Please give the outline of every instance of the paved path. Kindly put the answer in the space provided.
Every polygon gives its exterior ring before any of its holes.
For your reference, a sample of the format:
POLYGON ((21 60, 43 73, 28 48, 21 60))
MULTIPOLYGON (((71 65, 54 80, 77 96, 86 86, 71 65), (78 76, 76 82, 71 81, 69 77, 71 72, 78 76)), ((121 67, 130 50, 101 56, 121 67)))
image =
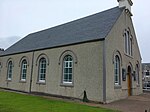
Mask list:
POLYGON ((104 107, 109 108, 122 111, 123 112, 145 112, 146 109, 148 111, 146 112, 150 112, 150 93, 144 93, 141 95, 135 96, 131 96, 126 99, 117 101, 109 104, 103 105, 101 106, 104 107))

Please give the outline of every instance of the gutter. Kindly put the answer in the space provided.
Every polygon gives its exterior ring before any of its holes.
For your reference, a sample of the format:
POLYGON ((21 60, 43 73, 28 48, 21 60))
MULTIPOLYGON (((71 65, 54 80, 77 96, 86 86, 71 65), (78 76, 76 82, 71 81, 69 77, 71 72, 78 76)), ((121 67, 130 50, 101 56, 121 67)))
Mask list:
POLYGON ((32 81, 33 73, 33 69, 34 63, 33 65, 34 61, 34 51, 33 51, 31 64, 31 73, 30 80, 29 93, 31 93, 32 89, 32 81))
POLYGON ((103 44, 103 102, 105 105, 106 101, 106 45, 104 44, 106 44, 104 39, 103 44))
POLYGON ((4 52, 8 50, 7 49, 3 52, 5 53, 0 54, 0 57, 2 57, 10 55, 14 55, 24 53, 33 52, 43 50, 51 49, 63 47, 75 45, 82 44, 90 42, 102 41, 106 39, 104 38, 100 38, 98 39, 90 40, 79 42, 67 44, 54 46, 49 47, 45 47, 36 49, 37 48, 34 49, 22 51, 19 51, 10 53, 6 53, 4 52))

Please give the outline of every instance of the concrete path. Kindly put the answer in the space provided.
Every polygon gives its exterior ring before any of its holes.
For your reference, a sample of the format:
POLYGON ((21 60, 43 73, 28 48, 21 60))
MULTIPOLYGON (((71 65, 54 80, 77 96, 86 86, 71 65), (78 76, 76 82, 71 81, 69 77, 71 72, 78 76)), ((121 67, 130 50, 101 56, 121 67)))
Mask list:
POLYGON ((141 95, 135 96, 131 96, 126 99, 117 101, 109 104, 103 105, 101 106, 104 107, 109 108, 122 111, 123 112, 150 112, 150 93, 144 93, 141 95), (148 111, 145 111, 146 110, 148 111))

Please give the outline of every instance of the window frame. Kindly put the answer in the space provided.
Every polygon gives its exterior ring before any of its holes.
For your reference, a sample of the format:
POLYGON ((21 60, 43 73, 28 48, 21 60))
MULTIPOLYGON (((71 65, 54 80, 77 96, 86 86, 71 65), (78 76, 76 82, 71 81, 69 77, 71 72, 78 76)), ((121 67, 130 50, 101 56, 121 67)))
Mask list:
POLYGON ((150 71, 148 70, 147 69, 144 73, 145 77, 150 77, 150 71))
POLYGON ((125 52, 127 55, 128 51, 128 39, 126 30, 124 34, 125 44, 125 52))
POLYGON ((41 57, 43 58, 40 58, 39 62, 38 71, 38 82, 41 83, 46 83, 46 77, 47 65, 47 61, 45 57, 41 57), (43 76, 44 76, 44 77, 43 78, 43 76))
POLYGON ((133 56, 133 38, 129 30, 125 30, 124 35, 124 50, 126 55, 133 56))
POLYGON ((27 75, 27 68, 28 64, 26 59, 24 59, 21 64, 21 71, 20 80, 22 81, 26 81, 27 75))
POLYGON ((65 84, 73 84, 73 66, 74 68, 73 61, 73 56, 69 54, 68 54, 64 56, 62 64, 63 64, 62 69, 63 67, 63 72, 62 75, 63 73, 62 79, 62 83, 65 84), (68 58, 72 60, 67 60, 68 57, 69 57, 71 58, 68 58), (66 76, 66 80, 65 78, 66 76), (67 65, 67 66, 66 67, 66 65, 67 65), (71 65, 71 66, 70 67, 70 65, 71 65), (70 77, 71 77, 71 78, 70 79, 70 77))
POLYGON ((121 84, 121 64, 120 57, 117 55, 116 54, 114 61, 114 85, 116 86, 120 86, 121 84), (117 79, 117 80, 116 81, 116 79, 117 79))
POLYGON ((13 63, 14 62, 10 61, 8 63, 7 76, 7 80, 12 80, 13 70, 13 63))

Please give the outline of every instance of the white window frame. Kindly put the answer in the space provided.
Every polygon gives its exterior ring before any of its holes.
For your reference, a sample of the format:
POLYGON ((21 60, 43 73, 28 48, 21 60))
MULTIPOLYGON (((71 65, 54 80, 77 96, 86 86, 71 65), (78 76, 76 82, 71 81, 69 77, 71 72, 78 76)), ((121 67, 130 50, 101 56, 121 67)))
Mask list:
POLYGON ((63 83, 66 84, 72 84, 73 82, 73 57, 70 55, 66 55, 63 60, 63 83), (65 79, 65 76, 67 76, 67 79, 65 79), (70 78, 71 76, 71 80, 70 78), (69 58, 69 59, 68 60, 68 58, 69 58))
POLYGON ((125 48, 125 53, 130 56, 133 56, 133 47, 132 43, 133 39, 129 31, 127 30, 125 30, 124 35, 124 40, 125 44, 124 42, 125 48))
POLYGON ((125 44, 125 52, 127 55, 128 51, 128 39, 126 30, 124 34, 125 44))
POLYGON ((39 67, 38 80, 39 82, 44 83, 46 82, 46 66, 47 68, 46 61, 46 60, 43 56, 39 61, 39 67), (42 78, 42 74, 44 77, 45 78, 42 78))
POLYGON ((25 59, 22 61, 21 68, 21 81, 26 81, 27 71, 27 61, 25 59), (24 76, 25 76, 25 77, 24 78, 24 76))
POLYGON ((116 85, 120 85, 120 59, 118 55, 115 56, 114 67, 114 84, 116 85))

